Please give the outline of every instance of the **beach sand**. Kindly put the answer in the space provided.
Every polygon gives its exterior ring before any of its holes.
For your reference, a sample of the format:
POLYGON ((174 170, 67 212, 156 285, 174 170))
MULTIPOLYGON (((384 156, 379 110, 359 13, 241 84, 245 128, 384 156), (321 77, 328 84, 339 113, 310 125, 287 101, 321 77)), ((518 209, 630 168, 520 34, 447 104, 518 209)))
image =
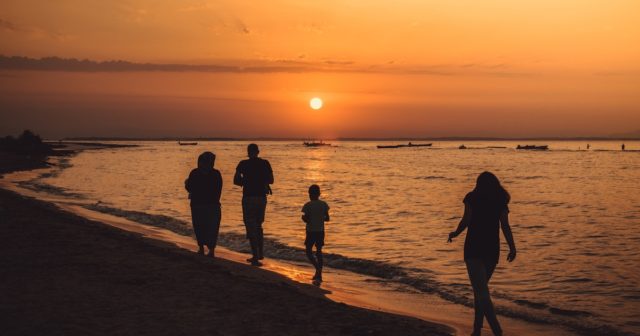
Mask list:
POLYGON ((64 335, 79 334, 92 335, 143 334, 166 335, 190 334, 229 335, 443 335, 451 334, 451 328, 413 318, 368 310, 334 302, 326 298, 322 289, 293 281, 281 275, 228 260, 203 257, 170 244, 148 238, 65 212, 48 203, 22 196, 6 190, 0 190, 0 255, 2 270, 0 281, 0 312, 3 318, 3 335, 24 335, 31 334, 64 335))

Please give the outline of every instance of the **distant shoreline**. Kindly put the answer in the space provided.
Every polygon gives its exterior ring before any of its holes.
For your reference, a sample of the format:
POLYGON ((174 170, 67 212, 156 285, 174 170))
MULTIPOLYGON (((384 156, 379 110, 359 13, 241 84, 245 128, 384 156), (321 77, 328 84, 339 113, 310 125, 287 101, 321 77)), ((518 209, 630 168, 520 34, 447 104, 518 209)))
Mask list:
MULTIPOLYGON (((640 141, 640 137, 543 137, 524 137, 516 138, 482 137, 429 137, 407 138, 347 138, 314 138, 326 141, 427 141, 640 141)), ((82 137, 61 138, 60 141, 66 142, 77 141, 273 141, 306 141, 310 138, 266 137, 180 137, 82 137)), ((46 141, 51 142, 58 141, 57 139, 47 139, 46 141)))

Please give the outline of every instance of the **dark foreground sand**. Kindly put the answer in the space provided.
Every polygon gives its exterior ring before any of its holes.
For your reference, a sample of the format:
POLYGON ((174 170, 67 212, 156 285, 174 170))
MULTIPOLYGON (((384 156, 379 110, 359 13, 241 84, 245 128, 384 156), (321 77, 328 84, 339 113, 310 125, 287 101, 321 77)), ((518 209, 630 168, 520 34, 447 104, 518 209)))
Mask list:
POLYGON ((319 288, 292 282, 279 275, 222 259, 212 260, 175 247, 63 212, 48 203, 26 198, 0 188, 0 315, 2 335, 289 335, 437 335, 448 334, 447 328, 416 319, 367 310, 336 303, 323 297, 319 288))

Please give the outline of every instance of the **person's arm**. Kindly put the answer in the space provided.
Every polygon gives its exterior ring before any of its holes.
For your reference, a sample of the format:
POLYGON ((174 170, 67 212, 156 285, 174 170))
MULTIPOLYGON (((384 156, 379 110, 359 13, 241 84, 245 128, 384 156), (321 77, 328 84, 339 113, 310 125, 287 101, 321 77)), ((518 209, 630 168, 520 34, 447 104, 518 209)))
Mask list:
POLYGON ((237 165, 236 171, 234 177, 234 181, 233 183, 238 186, 243 186, 243 176, 240 170, 241 163, 237 165))
POLYGON ((325 220, 325 221, 329 222, 327 221, 330 221, 329 208, 328 204, 326 207, 325 220))
POLYGON ((217 172, 216 177, 216 182, 215 191, 214 189, 216 199, 219 200, 221 197, 223 182, 221 174, 219 171, 215 171, 217 172))
POLYGON ((185 181, 185 189, 190 193, 191 193, 192 187, 192 176, 193 172, 191 172, 188 177, 185 181))
POLYGON ((269 162, 265 160, 267 169, 267 184, 273 184, 274 182, 274 177, 272 168, 269 162))
POLYGON ((303 222, 308 223, 309 218, 308 218, 307 214, 308 206, 306 203, 301 210, 301 211, 303 214, 301 218, 303 222))
POLYGON ((516 257, 516 248, 515 243, 509 222, 508 213, 507 209, 501 213, 500 219, 501 227, 505 238, 508 244, 510 251, 507 257, 507 261, 512 262, 516 257))
POLYGON ((464 213, 462 218, 460 221, 456 230, 449 233, 448 242, 452 242, 452 239, 456 237, 460 234, 469 226, 471 219, 471 213, 472 211, 470 205, 467 203, 465 203, 464 213))

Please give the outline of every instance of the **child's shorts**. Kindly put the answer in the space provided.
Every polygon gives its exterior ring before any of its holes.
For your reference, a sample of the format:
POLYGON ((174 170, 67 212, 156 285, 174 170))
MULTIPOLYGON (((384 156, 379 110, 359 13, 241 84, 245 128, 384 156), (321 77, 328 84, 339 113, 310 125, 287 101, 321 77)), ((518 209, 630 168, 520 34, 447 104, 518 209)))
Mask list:
POLYGON ((325 232, 323 231, 317 232, 307 231, 306 233, 305 246, 311 246, 316 245, 317 248, 321 248, 324 244, 325 232))

